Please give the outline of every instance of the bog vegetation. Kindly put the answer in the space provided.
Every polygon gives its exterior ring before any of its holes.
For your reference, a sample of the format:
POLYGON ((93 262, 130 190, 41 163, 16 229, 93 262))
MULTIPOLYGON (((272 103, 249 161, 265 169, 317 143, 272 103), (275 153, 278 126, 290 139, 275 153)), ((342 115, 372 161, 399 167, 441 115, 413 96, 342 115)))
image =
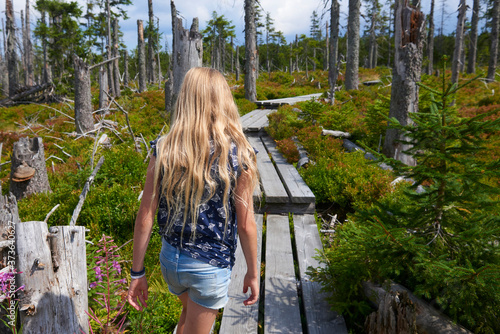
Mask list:
MULTIPOLYGON (((420 162, 417 167, 407 168, 390 159, 379 158, 394 168, 388 172, 365 159, 362 153, 345 153, 341 140, 320 135, 322 128, 350 132, 354 142, 377 154, 385 134, 390 95, 389 69, 380 68, 360 71, 360 81, 379 79, 383 82, 377 86, 362 86, 356 91, 338 91, 333 107, 321 99, 283 107, 270 116, 269 134, 276 140, 281 151, 293 164, 298 161, 298 155, 293 136, 308 151, 311 163, 299 172, 315 194, 318 205, 318 225, 336 213, 339 221, 334 227, 336 234, 325 236, 325 254, 318 255, 327 267, 312 272, 330 294, 332 306, 345 315, 353 332, 362 332, 363 318, 373 310, 360 291, 361 281, 370 280, 380 282, 391 280, 404 285, 439 308, 455 320, 477 333, 500 333, 498 320, 500 316, 499 183, 500 137, 498 115, 500 104, 500 85, 476 80, 456 92, 443 83, 449 82, 448 73, 443 78, 423 75, 422 83, 429 88, 421 88, 420 112, 414 119, 420 129, 404 128, 414 145, 412 152, 420 162), (407 176, 416 182, 391 183, 397 175, 407 176), (422 185, 426 192, 416 193, 416 185, 422 185)), ((153 234, 145 260, 150 291, 148 312, 140 313, 124 304, 132 255, 132 239, 135 216, 139 207, 150 148, 148 142, 169 129, 169 116, 164 109, 163 91, 152 87, 142 94, 125 89, 118 102, 128 112, 135 135, 144 138, 136 152, 123 115, 118 109, 96 116, 99 121, 110 120, 118 123, 114 132, 106 130, 111 144, 96 145, 94 136, 76 136, 73 123, 58 111, 71 115, 73 111, 67 104, 21 105, 1 109, 0 141, 3 145, 0 176, 3 196, 7 194, 10 170, 8 162, 15 141, 22 136, 39 136, 43 138, 52 193, 35 195, 18 202, 21 221, 42 220, 55 205, 61 204, 48 221, 49 225, 67 225, 84 184, 100 156, 106 158, 87 197, 77 224, 89 227, 88 238, 96 246, 88 245, 89 310, 94 332, 108 332, 121 326, 132 333, 171 333, 180 314, 181 304, 170 295, 161 275, 158 256, 162 241, 157 233, 153 234)), ((270 99, 325 91, 317 87, 327 87, 327 72, 314 71, 306 78, 305 73, 272 72, 271 78, 260 76, 257 86, 257 99, 270 99)), ((230 76, 229 81, 242 115, 257 107, 244 99, 243 83, 230 76)), ((93 91, 94 109, 98 109, 98 91, 93 91)))

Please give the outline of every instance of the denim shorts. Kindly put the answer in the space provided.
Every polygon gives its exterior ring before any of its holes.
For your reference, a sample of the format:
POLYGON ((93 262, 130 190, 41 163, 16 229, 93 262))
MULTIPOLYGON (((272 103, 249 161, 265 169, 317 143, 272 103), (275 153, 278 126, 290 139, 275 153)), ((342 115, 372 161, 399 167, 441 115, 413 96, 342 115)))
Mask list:
POLYGON ((231 269, 213 266, 205 262, 195 259, 176 248, 171 245, 163 239, 162 242, 162 249, 160 255, 161 270, 164 278, 168 285, 170 292, 178 296, 186 292, 191 300, 204 307, 211 309, 218 309, 224 307, 228 300, 228 290, 231 274, 231 269))

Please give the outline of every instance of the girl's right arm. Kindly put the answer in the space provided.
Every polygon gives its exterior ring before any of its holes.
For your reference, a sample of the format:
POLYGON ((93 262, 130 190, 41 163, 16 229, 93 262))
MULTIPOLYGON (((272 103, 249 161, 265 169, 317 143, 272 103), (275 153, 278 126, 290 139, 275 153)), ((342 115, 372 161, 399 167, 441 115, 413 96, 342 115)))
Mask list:
MULTIPOLYGON (((153 198, 155 159, 154 155, 150 160, 147 170, 146 181, 138 214, 136 219, 134 231, 134 236, 133 259, 132 270, 137 271, 141 271, 144 267, 144 258, 151 234, 158 201, 158 193, 153 198)), ((141 311, 147 306, 146 302, 148 298, 148 284, 145 276, 137 279, 132 279, 129 289, 128 298, 128 302, 136 309, 141 311)))
POLYGON ((238 225, 238 232, 243 252, 247 265, 247 272, 244 279, 243 293, 247 292, 249 287, 251 291, 251 295, 248 299, 244 301, 244 305, 251 305, 258 301, 259 294, 259 269, 257 266, 257 230, 254 216, 253 203, 253 190, 251 186, 251 179, 247 172, 243 171, 242 175, 239 176, 235 193, 235 203, 238 225))

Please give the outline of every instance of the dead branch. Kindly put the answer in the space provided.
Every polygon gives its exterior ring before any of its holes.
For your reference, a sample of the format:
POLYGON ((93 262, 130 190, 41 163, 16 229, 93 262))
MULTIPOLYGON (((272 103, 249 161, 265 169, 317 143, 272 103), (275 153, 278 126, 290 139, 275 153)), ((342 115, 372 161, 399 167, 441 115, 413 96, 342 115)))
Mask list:
POLYGON ((93 68, 101 66, 116 59, 120 58, 120 56, 116 56, 116 57, 108 59, 100 63, 92 65, 93 66, 89 66, 89 70, 92 70, 93 68))
POLYGON ((68 153, 64 151, 64 148, 54 143, 54 145, 60 149, 61 149, 62 153, 71 158, 72 156, 68 153))
POLYGON ((47 161, 52 158, 62 161, 64 164, 64 160, 56 156, 52 155, 50 156, 46 159, 44 160, 47 161))
POLYGON ((49 218, 55 211, 60 205, 61 204, 58 204, 53 208, 51 210, 46 216, 44 220, 44 223, 48 223, 47 222, 49 218))
POLYGON ((79 197, 79 202, 74 211, 70 222, 70 226, 75 226, 76 221, 78 217, 82 207, 87 194, 94 179, 98 171, 101 167, 104 161, 104 157, 101 157, 89 178, 87 180, 82 191, 82 192, 79 197))
POLYGON ((46 89, 52 87, 52 83, 47 83, 45 84, 36 86, 28 87, 27 86, 28 89, 15 95, 11 97, 8 97, 0 101, 0 106, 4 106, 9 105, 14 102, 18 101, 24 98, 37 93, 46 89))
MULTIPOLYGON (((136 152, 138 151, 137 144, 136 146, 135 140, 135 136, 129 122, 128 112, 119 104, 113 99, 112 100, 112 101, 124 114, 125 115, 128 128, 134 142, 134 148, 136 152)), ((105 92, 107 96, 111 98, 111 96, 106 92, 105 92)))

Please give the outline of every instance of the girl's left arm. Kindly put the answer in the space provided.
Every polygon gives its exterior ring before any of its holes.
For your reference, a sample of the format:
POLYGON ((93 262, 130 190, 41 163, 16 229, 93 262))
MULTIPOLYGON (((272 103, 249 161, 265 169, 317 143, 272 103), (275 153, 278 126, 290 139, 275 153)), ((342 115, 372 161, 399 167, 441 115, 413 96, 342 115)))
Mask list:
MULTIPOLYGON (((156 210, 158 202, 158 192, 153 198, 155 164, 156 158, 153 156, 150 160, 147 170, 146 181, 140 206, 135 223, 134 234, 133 260, 132 271, 141 271, 144 267, 144 259, 151 234, 156 210)), ((128 298, 128 302, 136 309, 141 311, 147 306, 146 302, 148 298, 148 284, 145 276, 137 279, 132 279, 129 289, 128 298)))

